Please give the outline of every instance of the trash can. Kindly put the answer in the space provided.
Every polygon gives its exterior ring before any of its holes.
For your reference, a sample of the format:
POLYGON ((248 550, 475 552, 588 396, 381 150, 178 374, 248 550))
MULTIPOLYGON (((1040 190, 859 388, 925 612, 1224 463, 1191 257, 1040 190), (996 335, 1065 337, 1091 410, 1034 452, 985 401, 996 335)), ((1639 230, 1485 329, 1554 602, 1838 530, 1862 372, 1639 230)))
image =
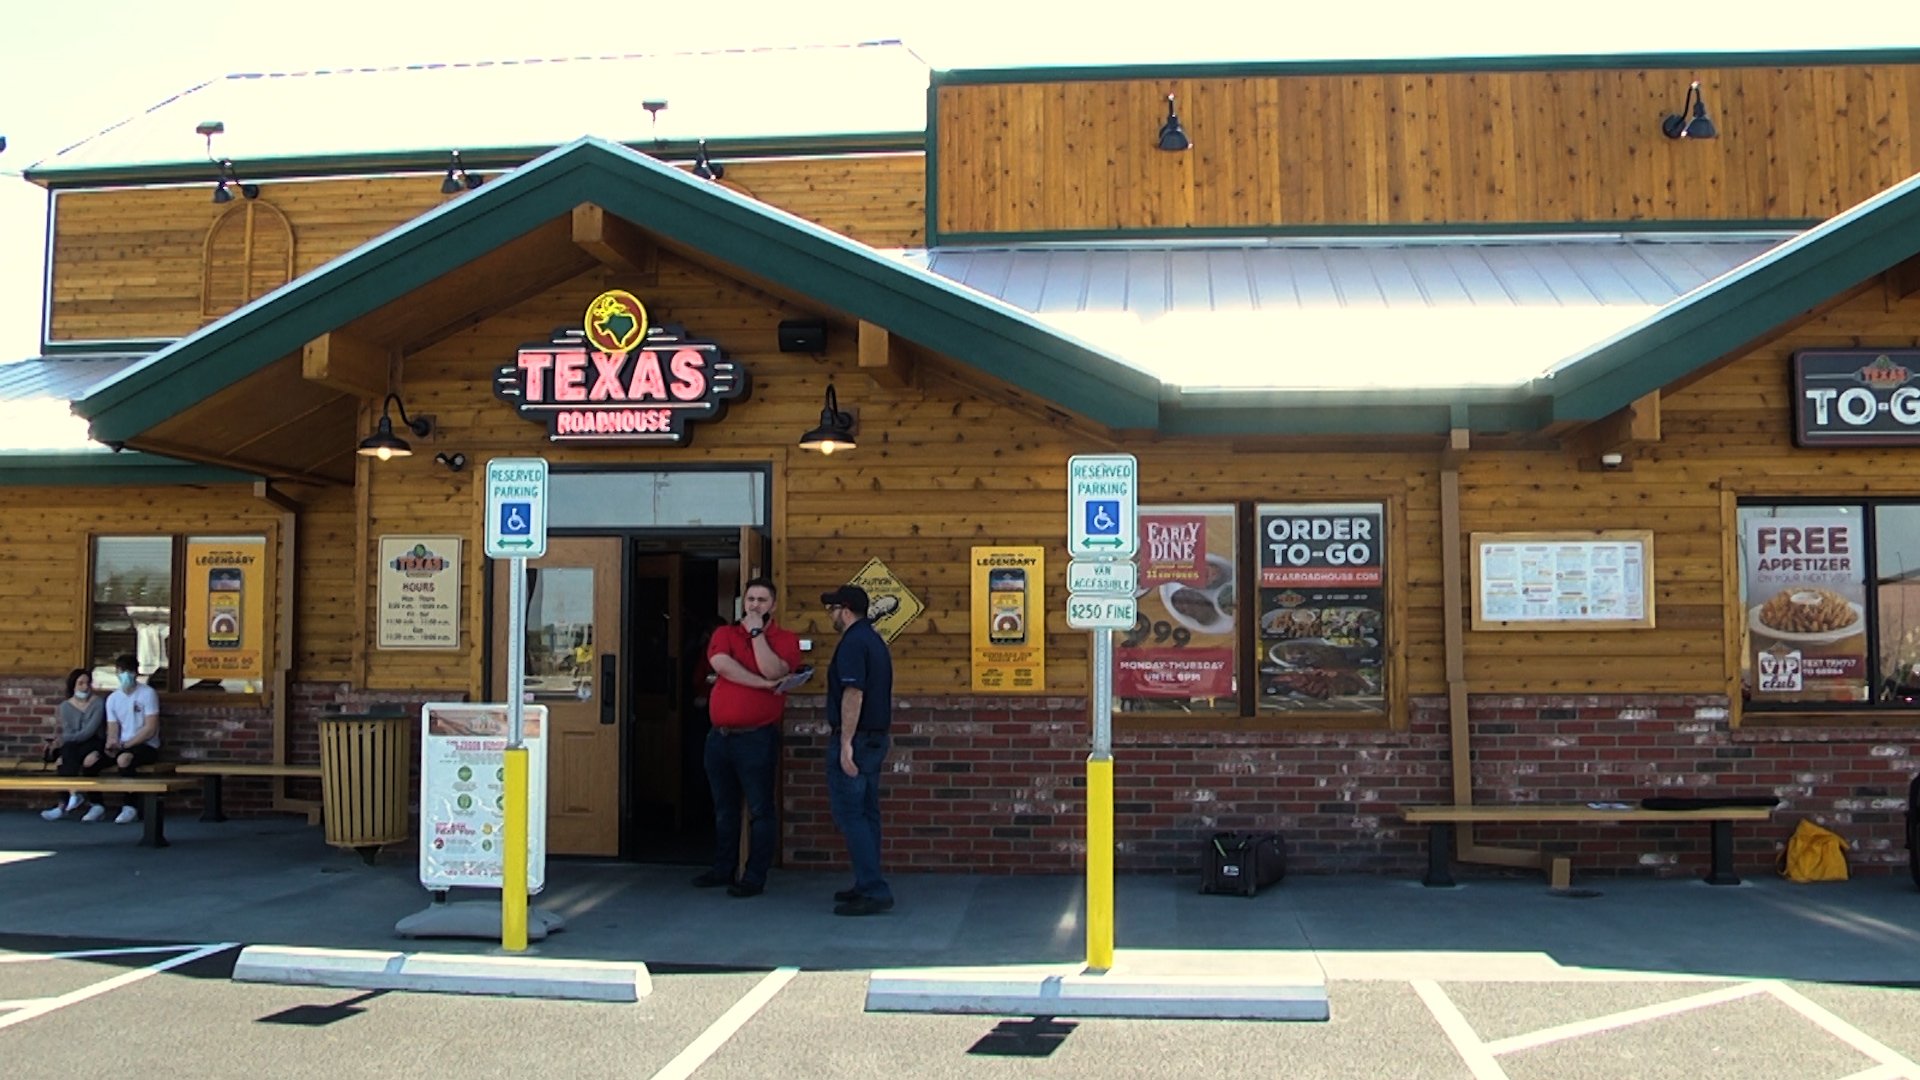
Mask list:
POLYGON ((411 718, 404 716, 339 716, 320 719, 322 802, 326 843, 356 849, 367 863, 373 863, 381 846, 405 842, 409 835, 408 790, 411 718))

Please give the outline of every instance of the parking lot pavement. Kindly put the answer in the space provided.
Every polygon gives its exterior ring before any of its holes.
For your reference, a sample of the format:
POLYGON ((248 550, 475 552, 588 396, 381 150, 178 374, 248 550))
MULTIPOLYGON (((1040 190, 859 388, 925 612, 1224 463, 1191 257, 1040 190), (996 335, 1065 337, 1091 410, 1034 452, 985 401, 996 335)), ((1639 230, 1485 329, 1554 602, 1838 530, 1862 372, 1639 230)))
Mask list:
POLYGON ((238 948, 222 941, 139 945, 96 940, 10 938, 0 942, 0 1053, 6 1076, 32 1080, 91 1075, 266 1076, 339 1080, 361 1077, 540 1075, 764 1080, 767 1076, 867 1078, 1048 1076, 1082 1080, 1136 1077, 1443 1078, 1554 1080, 1920 1077, 1920 989, 1673 977, 1506 981, 1366 978, 1331 982, 1332 1020, 1322 1023, 1101 1020, 1043 1017, 930 1016, 864 1013, 865 972, 661 967, 654 972, 654 993, 637 1004, 562 1002, 240 984, 227 981, 238 948))

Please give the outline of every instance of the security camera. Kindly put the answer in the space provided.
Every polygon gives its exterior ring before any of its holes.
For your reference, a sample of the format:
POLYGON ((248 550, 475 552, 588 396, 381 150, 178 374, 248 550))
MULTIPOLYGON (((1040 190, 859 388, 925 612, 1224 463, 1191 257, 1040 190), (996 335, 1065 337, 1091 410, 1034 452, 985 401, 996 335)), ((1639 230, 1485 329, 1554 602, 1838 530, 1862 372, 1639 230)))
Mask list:
POLYGON ((110 451, 116 454, 122 452, 125 448, 125 443, 121 441, 111 441, 106 444, 110 451))
POLYGON ((1604 469, 1612 470, 1620 468, 1623 463, 1623 455, 1617 452, 1609 452, 1601 455, 1600 462, 1604 469))

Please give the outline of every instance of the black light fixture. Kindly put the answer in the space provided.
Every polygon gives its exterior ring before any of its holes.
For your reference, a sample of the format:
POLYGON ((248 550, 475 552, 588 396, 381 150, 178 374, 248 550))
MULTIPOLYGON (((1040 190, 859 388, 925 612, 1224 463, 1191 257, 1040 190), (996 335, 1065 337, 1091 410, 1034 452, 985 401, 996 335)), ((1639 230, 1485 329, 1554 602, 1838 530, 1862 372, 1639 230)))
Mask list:
POLYGON ((1698 81, 1692 81, 1684 98, 1682 108, 1678 114, 1669 114, 1662 118, 1661 128, 1664 135, 1671 139, 1712 139, 1717 137, 1717 128, 1708 116, 1698 81))
POLYGON ((451 453, 441 452, 435 455, 434 461, 446 467, 451 473, 459 473, 467 466, 467 459, 464 453, 456 452, 451 453))
POLYGON ((1166 99, 1167 103, 1167 118, 1159 130, 1157 146, 1160 151, 1179 152, 1188 150, 1191 145, 1175 109, 1175 98, 1173 94, 1168 94, 1166 99))
POLYGON ((838 410, 836 389, 830 384, 826 390, 825 403, 818 426, 801 437, 799 441, 800 448, 807 450, 817 450, 826 456, 840 450, 856 449, 857 445, 854 434, 855 418, 851 413, 838 410))
POLYGON ((642 101, 642 107, 650 114, 650 132, 657 146, 664 146, 664 140, 659 138, 657 123, 659 113, 668 107, 668 101, 663 99, 651 99, 642 101))
POLYGON ((357 449, 358 455, 374 457, 383 461, 396 457, 410 456, 413 452, 410 443, 394 434, 389 408, 397 408, 404 425, 418 437, 425 438, 432 433, 432 421, 430 417, 410 418, 397 394, 389 392, 383 404, 383 411, 375 432, 360 442, 357 449))
POLYGON ((245 198, 250 200, 258 198, 261 190, 257 184, 243 183, 238 176, 231 159, 221 159, 218 163, 218 174, 216 187, 211 200, 216 204, 224 204, 230 202, 233 197, 232 188, 237 187, 245 198))
POLYGON ((724 164, 711 162, 708 156, 706 139, 699 140, 697 156, 691 171, 694 176, 708 181, 723 179, 725 172, 724 164))
POLYGON ((450 161, 440 190, 444 194, 457 194, 463 191, 475 189, 483 183, 482 178, 466 170, 461 159, 460 153, 457 149, 452 151, 450 161))

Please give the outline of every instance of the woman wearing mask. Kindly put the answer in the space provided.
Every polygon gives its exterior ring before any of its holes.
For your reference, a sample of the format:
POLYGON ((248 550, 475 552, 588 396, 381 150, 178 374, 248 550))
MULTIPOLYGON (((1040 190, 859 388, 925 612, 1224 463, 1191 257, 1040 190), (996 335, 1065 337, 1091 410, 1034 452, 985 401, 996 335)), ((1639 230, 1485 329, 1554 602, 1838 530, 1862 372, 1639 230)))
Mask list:
MULTIPOLYGON (((92 694, 91 675, 84 669, 73 669, 66 678, 67 697, 58 705, 56 719, 57 732, 49 738, 49 752, 59 755, 59 776, 78 777, 88 756, 99 752, 104 746, 102 735, 106 698, 92 694)), ((79 808, 85 800, 78 791, 70 791, 65 801, 42 812, 43 819, 54 821, 79 808)))
MULTIPOLYGON (((151 686, 140 684, 137 679, 138 661, 128 653, 116 659, 118 687, 108 698, 106 704, 107 730, 103 749, 87 756, 83 769, 98 772, 109 759, 116 763, 121 776, 133 776, 141 766, 153 764, 158 759, 160 710, 157 694, 151 686)), ((137 822, 140 817, 129 794, 114 822, 119 825, 137 822)), ((83 816, 83 821, 98 821, 104 814, 104 807, 96 804, 83 816)))

